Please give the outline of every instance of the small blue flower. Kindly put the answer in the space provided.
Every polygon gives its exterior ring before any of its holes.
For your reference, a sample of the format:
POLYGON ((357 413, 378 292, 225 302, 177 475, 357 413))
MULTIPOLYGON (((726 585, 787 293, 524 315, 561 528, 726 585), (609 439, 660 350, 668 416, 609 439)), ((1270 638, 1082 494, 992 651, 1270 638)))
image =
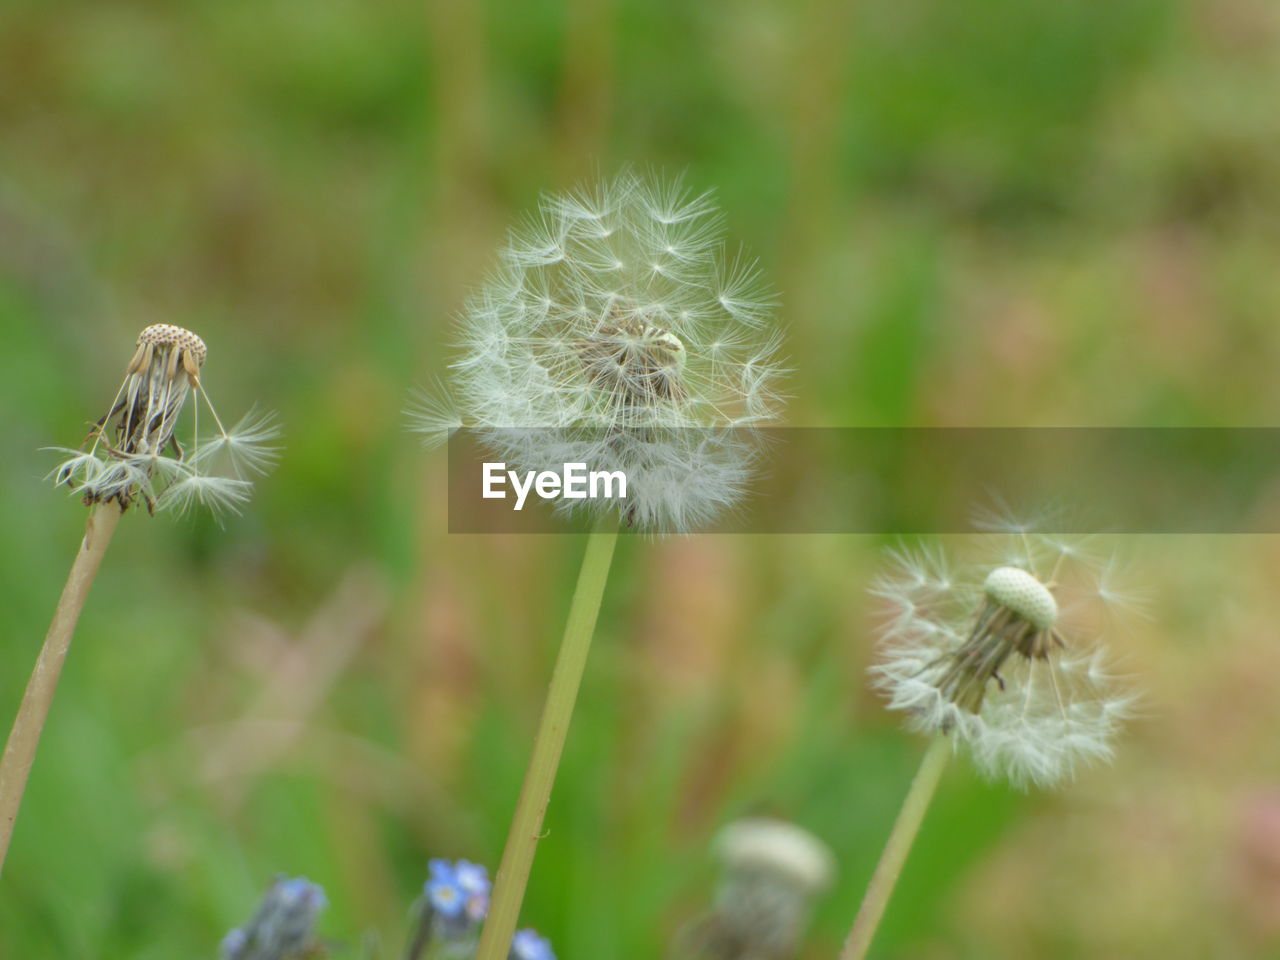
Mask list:
POLYGON ((468 919, 477 924, 481 922, 486 918, 489 905, 489 897, 481 895, 475 895, 468 898, 466 904, 466 912, 468 919))
POLYGON ((465 860, 458 860, 455 866, 455 877, 460 887, 467 894, 465 909, 469 919, 477 923, 483 921, 487 914, 491 887, 487 872, 484 867, 465 860))
POLYGON ((459 882, 454 866, 449 860, 434 859, 429 862, 429 878, 424 887, 424 893, 433 911, 440 916, 450 919, 458 917, 466 906, 467 896, 459 882))
POLYGON ((452 862, 446 859, 440 858, 434 858, 429 861, 429 874, 430 880, 438 880, 442 882, 453 882, 454 878, 454 866, 452 862))
POLYGON ((454 866, 454 876, 459 886, 468 894, 488 896, 491 887, 486 868, 482 866, 460 858, 454 866))
POLYGON ((281 880, 276 891, 283 907, 307 907, 316 913, 328 907, 327 898, 322 888, 302 877, 281 880))
POLYGON ((429 862, 429 878, 424 887, 424 892, 434 912, 447 919, 458 918, 465 913, 466 919, 477 922, 484 919, 488 908, 490 884, 485 868, 465 860, 453 862, 442 859, 434 859, 429 862))
POLYGON ((248 941, 248 935, 240 928, 233 928, 226 935, 219 945, 220 955, 226 960, 235 960, 248 941))
POLYGON ((465 905, 465 898, 461 891, 456 885, 435 880, 428 883, 426 893, 432 909, 436 914, 448 918, 457 917, 462 911, 465 905))
POLYGON ((522 929, 513 936, 510 960, 555 960, 555 956, 551 948, 550 942, 532 929, 522 929))

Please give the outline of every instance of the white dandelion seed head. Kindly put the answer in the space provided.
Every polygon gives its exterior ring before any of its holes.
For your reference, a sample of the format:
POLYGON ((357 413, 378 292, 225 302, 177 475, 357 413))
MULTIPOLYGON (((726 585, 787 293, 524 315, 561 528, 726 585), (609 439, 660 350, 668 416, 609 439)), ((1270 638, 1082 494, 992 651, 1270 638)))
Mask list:
POLYGON ((715 839, 715 851, 724 868, 716 894, 714 911, 703 926, 701 956, 779 958, 794 956, 804 932, 815 896, 831 884, 835 871, 835 860, 829 848, 811 833, 789 822, 767 818, 748 818, 728 824, 715 839))
POLYGON ((158 508, 183 510, 198 505, 217 512, 235 512, 247 500, 252 486, 246 476, 267 471, 278 455, 271 442, 280 434, 271 416, 251 414, 227 431, 202 386, 200 373, 207 359, 207 346, 197 334, 172 324, 154 324, 142 330, 121 385, 106 414, 95 423, 79 449, 53 448, 65 456, 50 476, 55 485, 75 491, 86 505, 114 502, 123 510, 140 500, 151 512, 158 508), (217 429, 212 435, 192 439, 189 454, 175 436, 181 413, 192 390, 199 395, 192 418, 198 426, 199 404, 202 400, 217 429))
POLYGON ((147 327, 139 334, 138 343, 140 348, 149 345, 153 347, 171 348, 172 354, 180 360, 184 355, 189 356, 197 369, 204 364, 207 357, 207 349, 203 339, 190 330, 171 324, 155 324, 147 327))
POLYGON ((913 730, 950 736, 957 747, 965 746, 982 773, 1021 785, 1049 785, 1071 777, 1083 764, 1110 759, 1114 737, 1135 701, 1112 676, 1105 650, 1093 634, 1088 606, 1108 603, 1107 578, 1114 565, 1066 542, 1023 533, 1002 539, 996 565, 980 563, 952 565, 940 550, 894 553, 893 569, 877 581, 872 591, 886 602, 880 659, 871 669, 874 685, 886 693, 889 709, 904 711, 913 730))
POLYGON ((764 817, 752 817, 734 821, 723 828, 715 840, 714 849, 727 870, 741 870, 773 872, 811 894, 829 887, 835 875, 835 859, 828 846, 808 831, 790 822, 764 817))
POLYGON ((204 475, 191 472, 167 486, 157 500, 157 508, 164 510, 171 510, 181 513, 197 506, 219 515, 239 513, 242 506, 248 501, 252 488, 252 482, 230 477, 204 475))
MULTIPOLYGON (((719 216, 708 195, 692 195, 677 181, 654 184, 630 173, 569 194, 544 198, 536 215, 511 232, 496 273, 469 303, 461 324, 461 356, 453 366, 452 388, 456 409, 426 402, 410 413, 418 429, 439 439, 461 423, 476 429, 483 441, 519 470, 559 470, 565 462, 586 462, 592 470, 621 470, 628 478, 628 497, 620 503, 630 522, 641 528, 683 531, 708 520, 740 499, 751 471, 755 445, 749 431, 775 419, 779 410, 779 335, 770 322, 773 298, 763 291, 753 263, 724 255, 719 216)), ((618 509, 618 501, 560 500, 564 508, 618 509)))

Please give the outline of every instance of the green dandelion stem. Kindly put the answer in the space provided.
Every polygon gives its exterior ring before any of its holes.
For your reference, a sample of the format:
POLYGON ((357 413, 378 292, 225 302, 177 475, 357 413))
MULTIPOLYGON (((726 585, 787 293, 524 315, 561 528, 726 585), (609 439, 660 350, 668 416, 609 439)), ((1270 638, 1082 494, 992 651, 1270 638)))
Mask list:
POLYGON ((66 582, 51 624, 25 692, 0 761, 0 870, 2 870, 31 768, 79 616, 121 515, 120 506, 112 502, 101 505, 90 514, 83 540, 66 582))
POLYGON ((840 960, 864 960, 884 913, 951 753, 951 745, 946 735, 938 735, 926 752, 901 808, 889 838, 868 887, 840 956, 840 960))
POLYGON ((586 663, 618 535, 616 518, 608 515, 599 522, 589 537, 529 764, 496 878, 490 905, 475 960, 507 960, 541 832, 543 822, 586 663))

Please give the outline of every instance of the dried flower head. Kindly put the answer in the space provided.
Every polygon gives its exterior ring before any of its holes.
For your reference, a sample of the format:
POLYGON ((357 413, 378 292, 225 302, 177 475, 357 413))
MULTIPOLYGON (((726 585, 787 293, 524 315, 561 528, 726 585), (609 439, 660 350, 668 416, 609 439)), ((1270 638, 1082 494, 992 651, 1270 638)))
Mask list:
POLYGON ((223 960, 301 960, 321 955, 321 946, 313 930, 318 915, 328 904, 322 887, 303 878, 276 877, 273 881, 250 922, 244 926, 231 930, 223 940, 220 949, 223 960))
MULTIPOLYGON (((742 497, 756 445, 747 432, 777 416, 778 335, 770 322, 772 299, 761 290, 756 269, 739 258, 725 257, 718 214, 708 195, 692 196, 677 182, 657 185, 626 173, 591 190, 544 198, 536 217, 511 233, 497 272, 468 306, 461 326, 463 355, 452 367, 456 412, 428 402, 414 412, 415 427, 438 439, 457 426, 473 427, 505 460, 524 470, 558 470, 566 463, 584 462, 593 470, 622 471, 628 477, 628 495, 622 506, 629 523, 645 528, 681 531, 706 521, 742 497)), ((596 500, 561 500, 563 507, 612 508, 617 504, 596 500)))
POLYGON ((871 669, 877 686, 888 694, 890 708, 907 712, 913 729, 946 734, 967 745, 980 769, 990 775, 1006 775, 1013 783, 1047 785, 1072 775, 1080 763, 1111 758, 1113 736, 1132 705, 1132 695, 1117 691, 1100 644, 1082 639, 1099 610, 1088 608, 1120 598, 1109 580, 1113 564, 1100 564, 1074 544, 1024 533, 1006 541, 1011 545, 999 562, 953 567, 941 552, 896 552, 893 571, 877 581, 872 591, 890 603, 890 616, 883 630, 883 660, 871 669))
POLYGON ((788 822, 769 818, 746 818, 727 825, 715 839, 714 849, 724 868, 712 915, 698 928, 696 950, 714 960, 774 960, 794 955, 801 941, 816 896, 830 885, 835 873, 834 858, 827 846, 806 830, 788 822))
POLYGON ((56 448, 67 456, 51 475, 56 485, 77 491, 86 505, 115 502, 124 510, 140 499, 152 513, 157 507, 183 510, 196 504, 218 511, 236 509, 248 499, 252 484, 247 475, 264 472, 274 462, 276 451, 270 444, 279 434, 270 416, 249 415, 227 431, 202 386, 200 374, 208 354, 205 344, 197 334, 172 324, 155 324, 142 331, 120 387, 107 413, 97 420, 79 449, 56 448), (202 439, 198 435, 198 406, 194 408, 195 433, 190 457, 175 437, 179 416, 192 390, 199 394, 213 418, 218 432, 202 439))

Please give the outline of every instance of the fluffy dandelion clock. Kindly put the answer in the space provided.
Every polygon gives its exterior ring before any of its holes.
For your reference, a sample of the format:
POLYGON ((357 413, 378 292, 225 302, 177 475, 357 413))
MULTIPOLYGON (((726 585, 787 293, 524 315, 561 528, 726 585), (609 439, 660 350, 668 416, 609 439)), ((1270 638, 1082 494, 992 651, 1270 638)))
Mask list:
POLYGON ((761 292, 751 264, 725 255, 718 214, 707 196, 689 194, 678 182, 654 183, 629 173, 588 189, 543 199, 535 216, 511 231, 493 275, 468 303, 460 323, 460 355, 453 365, 448 404, 426 401, 413 411, 414 427, 437 441, 459 426, 469 427, 512 477, 541 481, 574 468, 617 484, 615 494, 560 495, 557 508, 595 513, 545 706, 478 947, 477 960, 507 960, 591 640, 620 526, 659 532, 687 532, 709 521, 743 497, 760 444, 759 427, 776 417, 779 337, 770 321, 771 298, 761 292))
POLYGON ((453 410, 443 417, 439 405, 426 404, 414 413, 417 428, 439 439, 452 426, 468 426, 505 460, 526 471, 560 470, 565 463, 586 463, 592 471, 621 471, 628 479, 625 501, 559 500, 561 508, 621 509, 627 524, 658 531, 686 531, 708 521, 743 496, 757 446, 751 430, 776 418, 778 408, 778 334, 771 322, 772 298, 762 291, 753 265, 725 253, 717 211, 708 196, 688 194, 679 183, 655 184, 628 173, 592 189, 544 199, 535 217, 511 232, 497 271, 468 305, 461 323, 461 357, 453 366, 453 410))
POLYGON ((108 411, 93 426, 79 450, 60 450, 67 456, 51 475, 56 485, 76 491, 87 505, 113 502, 123 510, 139 500, 152 512, 158 507, 184 510, 197 504, 217 511, 234 511, 247 500, 252 486, 249 475, 264 472, 276 459, 271 443, 279 434, 270 417, 249 415, 229 430, 225 428, 202 385, 201 372, 207 357, 207 346, 197 334, 172 324, 155 324, 142 331, 120 387, 108 411), (217 429, 211 436, 200 437, 196 405, 190 455, 175 437, 180 413, 192 391, 200 395, 217 429))
POLYGON ((1068 543, 1018 536, 1013 549, 998 564, 951 565, 941 553, 897 554, 894 572, 880 579, 873 590, 890 603, 882 660, 873 670, 876 684, 888 694, 890 708, 903 711, 915 729, 949 735, 969 748, 980 770, 1022 784, 1048 785, 1071 776, 1082 763, 1110 759, 1114 734, 1131 707, 1132 696, 1119 690, 1107 667, 1106 653, 1089 631, 1097 607, 1117 597, 1105 571, 1068 543))

